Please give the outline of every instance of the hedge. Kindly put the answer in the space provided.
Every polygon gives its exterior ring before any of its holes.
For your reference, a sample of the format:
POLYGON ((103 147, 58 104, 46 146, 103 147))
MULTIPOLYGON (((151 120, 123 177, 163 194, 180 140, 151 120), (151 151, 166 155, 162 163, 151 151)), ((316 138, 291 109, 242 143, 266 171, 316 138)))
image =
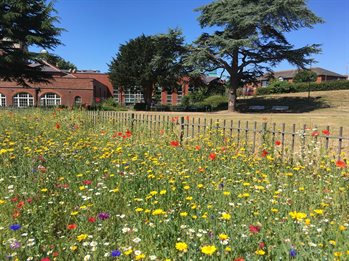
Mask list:
POLYGON ((283 83, 272 87, 263 87, 257 88, 257 95, 262 95, 282 93, 292 93, 312 91, 319 91, 342 90, 349 90, 349 81, 347 80, 341 80, 339 81, 330 81, 319 83, 295 83, 281 82, 283 83))

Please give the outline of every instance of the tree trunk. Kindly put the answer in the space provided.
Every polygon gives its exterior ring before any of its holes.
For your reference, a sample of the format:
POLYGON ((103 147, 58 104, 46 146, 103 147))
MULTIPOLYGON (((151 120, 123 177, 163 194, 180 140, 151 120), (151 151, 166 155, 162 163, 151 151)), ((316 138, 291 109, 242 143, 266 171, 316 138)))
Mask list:
POLYGON ((233 51, 233 55, 232 66, 230 73, 229 71, 230 77, 230 84, 228 100, 228 112, 235 112, 237 107, 237 89, 239 85, 239 81, 238 66, 238 51, 237 49, 233 51))
POLYGON ((235 112, 236 110, 237 93, 237 86, 236 86, 232 83, 231 83, 228 96, 228 111, 231 112, 235 112))
POLYGON ((143 96, 144 94, 144 99, 146 106, 146 110, 149 111, 151 107, 152 102, 153 90, 153 84, 151 84, 149 85, 144 87, 144 91, 143 96))

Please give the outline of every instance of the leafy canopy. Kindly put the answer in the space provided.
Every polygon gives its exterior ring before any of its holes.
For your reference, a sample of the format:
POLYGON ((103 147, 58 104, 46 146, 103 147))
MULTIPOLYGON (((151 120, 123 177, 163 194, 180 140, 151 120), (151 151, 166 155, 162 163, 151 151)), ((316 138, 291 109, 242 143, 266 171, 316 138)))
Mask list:
POLYGON ((185 73, 182 58, 187 49, 183 44, 184 40, 179 30, 171 30, 166 34, 162 34, 150 36, 143 35, 131 40, 125 44, 120 46, 118 53, 109 66, 109 75, 114 87, 128 89, 135 91, 140 91, 144 94, 146 103, 150 103, 155 84, 171 89, 178 88, 178 82, 185 73))
POLYGON ((294 75, 293 82, 298 83, 311 82, 315 82, 317 78, 317 74, 314 72, 310 70, 299 70, 295 76, 294 75))
POLYGON ((297 48, 286 39, 285 34, 306 27, 311 28, 315 24, 323 21, 307 8, 305 0, 217 0, 196 10, 201 13, 198 19, 202 27, 213 27, 214 31, 210 33, 204 33, 192 44, 191 53, 186 60, 187 65, 195 65, 199 71, 212 71, 220 68, 226 71, 230 77, 231 89, 229 101, 229 109, 233 110, 236 106, 236 90, 241 83, 252 82, 283 60, 287 61, 291 64, 301 68, 313 62, 311 54, 320 52, 319 45, 315 44, 297 48))
POLYGON ((37 55, 36 59, 41 59, 45 60, 49 63, 59 68, 59 69, 66 70, 74 69, 77 70, 77 69, 76 65, 69 61, 68 61, 61 57, 57 55, 48 53, 41 53, 37 55))
POLYGON ((47 3, 43 0, 0 0, 0 79, 11 81, 15 81, 22 85, 27 85, 27 82, 31 83, 38 82, 47 82, 50 78, 50 76, 41 72, 39 68, 35 68, 28 66, 31 60, 35 59, 36 54, 29 52, 27 47, 32 46, 40 47, 44 49, 51 49, 62 43, 58 38, 63 30, 63 29, 55 27, 55 23, 59 22, 58 18, 52 14, 56 13, 52 2, 47 3))

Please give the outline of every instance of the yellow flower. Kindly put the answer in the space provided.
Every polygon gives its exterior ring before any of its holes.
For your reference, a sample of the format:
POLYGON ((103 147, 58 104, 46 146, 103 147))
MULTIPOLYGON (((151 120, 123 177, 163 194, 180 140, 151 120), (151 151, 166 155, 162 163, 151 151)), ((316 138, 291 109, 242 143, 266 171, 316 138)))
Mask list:
POLYGON ((219 236, 218 236, 221 241, 227 240, 229 237, 228 235, 224 234, 219 234, 219 236))
POLYGON ((182 188, 186 190, 187 190, 191 187, 187 185, 182 188))
POLYGON ((152 214, 153 215, 159 215, 166 214, 166 212, 161 209, 157 209, 153 211, 152 214))
POLYGON ((313 211, 317 214, 322 215, 323 214, 323 210, 321 209, 316 209, 313 211))
POLYGON ((231 219, 231 215, 228 213, 224 213, 226 212, 222 213, 221 219, 222 218, 224 220, 230 220, 231 219))
POLYGON ((184 217, 188 216, 188 213, 186 212, 182 212, 181 211, 180 216, 184 217))
POLYGON ((85 190, 85 186, 81 186, 80 185, 79 190, 83 191, 81 190, 85 190))
POLYGON ((135 257, 136 260, 141 260, 145 258, 145 254, 141 253, 143 254, 140 254, 136 256, 135 257))
POLYGON ((134 250, 130 249, 128 250, 127 250, 123 253, 127 256, 130 255, 133 251, 134 250))
POLYGON ((184 242, 177 242, 175 247, 176 247, 177 250, 181 252, 186 252, 188 249, 188 245, 184 242))
POLYGON ((339 226, 340 231, 345 231, 347 228, 345 226, 341 225, 342 226, 339 226))
POLYGON ((161 190, 160 193, 160 195, 163 195, 167 193, 167 191, 165 190, 161 190))
POLYGON ((5 204, 7 202, 4 200, 0 200, 0 204, 5 204))
POLYGON ((42 190, 41 188, 41 192, 47 192, 49 190, 47 188, 43 188, 42 190))
POLYGON ((232 251, 231 246, 230 248, 229 246, 225 248, 226 253, 227 252, 231 252, 232 251))
POLYGON ((258 255, 265 255, 266 252, 264 250, 260 249, 258 250, 257 250, 254 252, 258 255))
POLYGON ((138 212, 142 212, 143 210, 143 208, 136 208, 135 211, 138 212))
POLYGON ((81 235, 77 236, 77 240, 80 242, 84 240, 88 237, 88 234, 79 234, 81 235))
POLYGON ((336 241, 332 240, 330 240, 329 243, 330 244, 334 246, 336 245, 336 241))
POLYGON ((298 220, 296 221, 301 221, 301 220, 306 218, 307 216, 307 214, 300 212, 292 211, 294 212, 290 212, 289 214, 292 218, 298 220))
POLYGON ((202 247, 201 246, 201 251, 202 253, 207 255, 211 255, 216 252, 217 248, 213 245, 207 245, 202 247))
POLYGON ((80 212, 76 211, 75 211, 70 213, 72 214, 70 215, 74 216, 78 214, 80 212))
POLYGON ((310 219, 305 219, 305 223, 306 225, 310 225, 311 222, 310 219))
POLYGON ((154 195, 153 196, 159 193, 156 191, 152 191, 151 190, 150 195, 154 195))
POLYGON ((73 251, 75 251, 78 247, 76 245, 72 245, 71 247, 70 245, 70 249, 73 251))
POLYGON ((342 252, 334 252, 334 256, 337 257, 338 257, 342 256, 342 252))
POLYGON ((228 196, 229 195, 232 193, 228 191, 224 191, 223 194, 224 195, 228 196))

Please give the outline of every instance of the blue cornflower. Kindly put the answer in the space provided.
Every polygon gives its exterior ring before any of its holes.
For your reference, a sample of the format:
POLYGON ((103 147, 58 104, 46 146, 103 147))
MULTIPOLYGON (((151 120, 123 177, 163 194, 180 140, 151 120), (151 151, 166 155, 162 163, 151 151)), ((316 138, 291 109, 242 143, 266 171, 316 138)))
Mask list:
POLYGON ((121 254, 122 253, 118 250, 114 250, 111 252, 111 256, 114 257, 119 257, 121 254))
POLYGON ((18 230, 22 227, 21 226, 20 224, 14 224, 10 226, 10 229, 14 231, 18 230))
POLYGON ((291 257, 295 257, 297 255, 297 251, 294 249, 290 249, 289 253, 291 257))

